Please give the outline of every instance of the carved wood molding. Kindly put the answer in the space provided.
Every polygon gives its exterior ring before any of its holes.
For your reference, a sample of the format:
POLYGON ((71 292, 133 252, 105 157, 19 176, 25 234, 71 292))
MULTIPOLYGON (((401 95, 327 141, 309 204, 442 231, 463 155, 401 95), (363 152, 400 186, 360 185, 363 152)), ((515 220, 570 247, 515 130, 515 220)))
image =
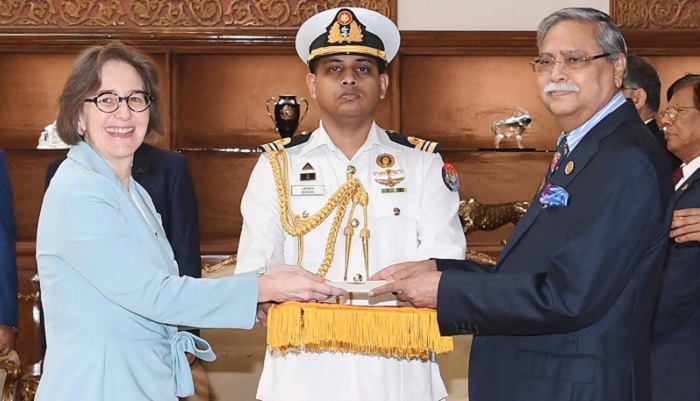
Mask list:
POLYGON ((614 20, 620 28, 654 30, 684 30, 697 31, 700 27, 700 0, 611 0, 611 13, 614 20))
MULTIPOLYGON (((123 40, 155 53, 171 52, 178 53, 275 54, 296 54, 294 44, 296 28, 281 28, 267 29, 239 27, 225 35, 215 28, 207 29, 182 29, 166 31, 155 29, 104 29, 89 33, 82 29, 36 29, 29 31, 18 29, 0 29, 0 52, 25 51, 77 52, 88 46, 114 39, 123 40)), ((455 55, 474 56, 534 56, 538 53, 535 44, 535 31, 511 31, 507 32, 485 31, 402 31, 402 42, 399 52, 400 56, 451 56, 455 55)), ((692 31, 650 31, 627 29, 622 31, 631 53, 649 56, 661 55, 670 56, 676 55, 685 56, 700 55, 700 35, 692 31)))
POLYGON ((67 27, 167 28, 216 27, 224 28, 241 27, 298 27, 307 19, 321 11, 340 6, 351 6, 368 8, 380 12, 396 21, 397 0, 188 0, 133 0, 127 1, 105 0, 15 0, 11 1, 0 1, 0 26, 29 28, 36 27, 62 28, 67 27))

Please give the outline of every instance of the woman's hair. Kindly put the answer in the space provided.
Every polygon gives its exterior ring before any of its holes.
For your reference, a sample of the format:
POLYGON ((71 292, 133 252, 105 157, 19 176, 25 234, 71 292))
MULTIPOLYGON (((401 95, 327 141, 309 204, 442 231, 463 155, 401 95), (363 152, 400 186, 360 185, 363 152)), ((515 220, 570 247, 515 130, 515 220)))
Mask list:
POLYGON ((85 49, 78 57, 59 98, 59 108, 57 120, 57 130, 61 139, 69 145, 75 145, 83 139, 79 132, 78 124, 85 102, 102 84, 101 69, 108 61, 121 61, 134 67, 142 79, 144 86, 144 91, 152 96, 154 100, 149 109, 150 113, 146 136, 150 136, 163 130, 163 122, 160 110, 160 81, 157 67, 150 57, 136 49, 116 40, 103 45, 95 46, 85 49))

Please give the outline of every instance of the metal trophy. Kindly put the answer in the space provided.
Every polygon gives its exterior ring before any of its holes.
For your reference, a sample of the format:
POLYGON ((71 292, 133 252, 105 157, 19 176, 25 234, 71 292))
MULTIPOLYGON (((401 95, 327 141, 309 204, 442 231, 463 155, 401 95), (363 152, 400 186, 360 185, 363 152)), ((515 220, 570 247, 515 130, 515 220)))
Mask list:
POLYGON ((491 128, 495 136, 495 148, 500 148, 500 142, 505 138, 515 137, 519 149, 524 149, 522 134, 532 126, 532 118, 526 110, 521 108, 516 108, 511 117, 501 120, 494 121, 491 128))
POLYGON ((282 138, 291 138, 296 131, 300 123, 308 112, 309 104, 307 100, 302 97, 297 103, 296 96, 292 95, 279 95, 279 100, 274 97, 269 98, 266 102, 267 113, 275 124, 276 130, 282 138), (301 102, 306 106, 302 115, 301 111, 301 102), (271 102, 274 106, 274 115, 270 110, 271 102))

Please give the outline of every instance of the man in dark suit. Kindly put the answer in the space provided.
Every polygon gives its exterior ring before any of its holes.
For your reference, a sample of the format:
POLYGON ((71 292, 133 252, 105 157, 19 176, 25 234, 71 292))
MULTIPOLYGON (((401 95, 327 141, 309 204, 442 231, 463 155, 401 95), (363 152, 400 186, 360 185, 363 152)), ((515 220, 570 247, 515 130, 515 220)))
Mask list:
MULTIPOLYGON (((132 177, 145 188, 151 197, 157 211, 161 216, 163 227, 174 252, 181 274, 193 277, 201 277, 201 257, 199 245, 199 228, 198 205, 193 183, 184 156, 168 150, 164 150, 149 144, 143 143, 135 153, 132 168, 132 177)), ((54 161, 49 165, 45 183, 47 188, 56 170, 64 159, 54 161)))
MULTIPOLYGON (((684 401, 697 400, 700 396, 700 313, 700 242, 674 242, 669 246, 661 289, 654 317, 651 346, 652 366, 652 400, 657 401, 684 401)), ((675 82, 668 90, 669 108, 662 113, 662 121, 665 128, 669 149, 682 160, 681 173, 676 174, 675 212, 672 228, 678 230, 693 223, 695 208, 700 208, 700 75, 686 75, 675 82)), ((671 238, 678 237, 678 232, 671 231, 671 238)))
POLYGON ((539 56, 531 62, 543 102, 563 130, 556 154, 544 184, 509 239, 496 266, 491 268, 469 261, 447 260, 411 262, 388 267, 371 279, 387 279, 392 282, 369 293, 395 292, 399 300, 409 301, 417 306, 436 307, 439 326, 443 335, 474 334, 469 371, 470 399, 481 401, 551 401, 555 400, 646 401, 650 399, 650 338, 652 313, 661 276, 673 206, 673 191, 670 171, 664 171, 665 156, 641 120, 632 103, 621 94, 626 48, 623 37, 608 15, 591 8, 562 9, 544 19, 538 29, 539 56))
POLYGON ((660 97, 661 83, 657 72, 653 66, 645 59, 636 55, 627 55, 627 62, 626 72, 623 84, 623 94, 628 98, 632 99, 637 110, 640 116, 663 149, 667 152, 668 159, 671 165, 671 169, 676 169, 681 163, 680 159, 671 152, 666 149, 666 141, 664 137, 664 132, 659 129, 656 119, 660 103, 660 97))
POLYGON ((0 149, 0 357, 6 355, 14 348, 15 340, 15 328, 17 324, 18 305, 17 290, 18 281, 17 276, 16 253, 16 224, 13 209, 13 194, 6 161, 5 153, 0 149))

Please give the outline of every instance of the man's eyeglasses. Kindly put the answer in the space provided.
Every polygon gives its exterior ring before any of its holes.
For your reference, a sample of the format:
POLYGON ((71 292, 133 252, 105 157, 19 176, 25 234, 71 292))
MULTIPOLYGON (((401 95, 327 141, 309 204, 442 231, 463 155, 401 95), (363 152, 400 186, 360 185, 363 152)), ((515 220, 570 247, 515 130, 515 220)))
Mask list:
POLYGON ((557 61, 550 57, 534 58, 530 63, 534 72, 540 74, 551 72, 556 64, 560 64, 562 68, 568 71, 573 71, 581 69, 589 62, 601 58, 609 56, 609 53, 606 53, 588 57, 567 57, 562 61, 557 61))
POLYGON ((668 116, 669 120, 674 120, 678 117, 681 112, 691 109, 695 109, 695 107, 691 106, 684 106, 672 105, 660 113, 660 117, 664 117, 668 116))
POLYGON ((121 105, 122 101, 126 101, 127 107, 134 112, 142 112, 148 109, 154 100, 153 96, 142 91, 137 91, 125 97, 119 97, 116 93, 110 92, 106 92, 89 99, 83 101, 94 103, 99 110, 105 113, 113 113, 117 111, 121 105))

